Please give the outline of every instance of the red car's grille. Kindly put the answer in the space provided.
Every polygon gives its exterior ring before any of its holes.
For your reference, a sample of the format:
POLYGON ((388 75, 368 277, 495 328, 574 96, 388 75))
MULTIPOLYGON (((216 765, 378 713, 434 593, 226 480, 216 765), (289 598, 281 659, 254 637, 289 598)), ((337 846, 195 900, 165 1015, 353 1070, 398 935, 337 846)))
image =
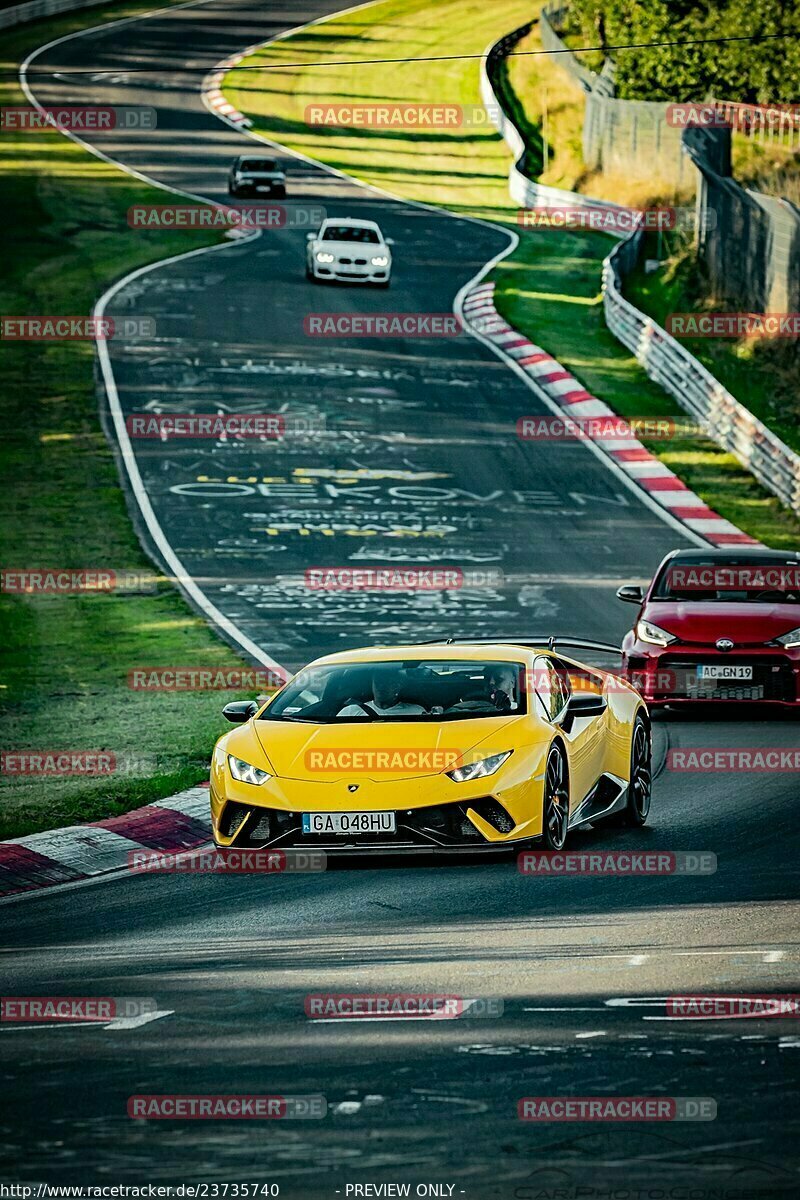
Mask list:
POLYGON ((709 655, 696 657, 660 658, 658 671, 667 673, 662 686, 657 688, 654 696, 669 695, 674 698, 716 701, 725 700, 791 702, 798 697, 794 671, 791 663, 777 657, 760 657, 752 656, 736 658, 709 655), (753 666, 753 680, 705 680, 698 677, 698 665, 718 665, 722 662, 753 666))

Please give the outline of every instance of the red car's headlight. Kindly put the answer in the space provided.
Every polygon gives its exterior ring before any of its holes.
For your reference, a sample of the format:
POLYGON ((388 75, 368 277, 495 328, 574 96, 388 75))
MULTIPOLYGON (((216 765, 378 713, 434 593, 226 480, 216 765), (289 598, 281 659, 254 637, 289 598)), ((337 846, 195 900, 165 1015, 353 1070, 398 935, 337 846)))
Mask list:
POLYGON ((648 621, 641 620, 637 623, 636 630, 636 635, 638 639, 647 643, 660 646, 665 647, 678 640, 677 636, 648 621))

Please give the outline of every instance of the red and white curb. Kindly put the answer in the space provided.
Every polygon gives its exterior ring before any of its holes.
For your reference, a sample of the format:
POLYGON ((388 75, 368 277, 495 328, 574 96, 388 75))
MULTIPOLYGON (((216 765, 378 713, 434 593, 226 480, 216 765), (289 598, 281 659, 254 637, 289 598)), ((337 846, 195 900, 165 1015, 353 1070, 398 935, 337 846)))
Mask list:
POLYGON ((239 53, 219 62, 214 69, 205 79, 202 86, 203 97, 209 107, 228 121, 246 128, 250 127, 252 123, 248 117, 233 106, 225 97, 220 87, 227 71, 241 63, 244 59, 258 50, 260 46, 252 46, 239 53))
POLYGON ((207 845, 212 839, 208 785, 203 785, 100 822, 62 828, 0 843, 0 898, 82 880, 128 867, 131 852, 149 849, 171 854, 207 845))
MULTIPOLYGON (((619 422, 619 416, 601 400, 591 394, 549 354, 507 323, 497 312, 493 301, 494 282, 480 284, 469 290, 463 301, 462 308, 465 324, 492 344, 502 357, 512 360, 571 420, 604 418, 619 422)), ((758 545, 757 541, 711 509, 633 435, 620 436, 617 428, 606 437, 601 431, 591 439, 623 472, 655 502, 689 530, 715 546, 758 545)))

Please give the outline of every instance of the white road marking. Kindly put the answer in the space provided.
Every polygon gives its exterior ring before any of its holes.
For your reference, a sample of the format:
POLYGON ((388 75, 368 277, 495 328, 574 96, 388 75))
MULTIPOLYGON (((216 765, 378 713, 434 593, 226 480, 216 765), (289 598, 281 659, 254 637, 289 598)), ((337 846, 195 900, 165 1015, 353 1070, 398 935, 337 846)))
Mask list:
POLYGON ((522 1011, 527 1012, 542 1012, 546 1013, 561 1012, 589 1012, 604 1011, 603 1006, 583 1007, 576 1007, 571 1006, 567 1007, 524 1007, 522 1011))
POLYGON ((134 1029, 139 1028, 151 1022, 174 1014, 174 1010, 158 1010, 153 1012, 145 1013, 132 1017, 124 1017, 116 1018, 103 1027, 107 1030, 134 1029))
POLYGON ((92 1020, 88 1021, 71 1021, 39 1022, 35 1024, 27 1025, 11 1024, 3 1023, 2 1028, 3 1032, 24 1031, 29 1031, 53 1028, 71 1028, 87 1026, 95 1026, 100 1028, 104 1027, 102 1022, 92 1020))
POLYGON ((646 954, 638 954, 630 957, 628 961, 628 966, 634 967, 642 965, 648 960, 650 956, 646 954))
POLYGON ((590 1031, 588 1032, 583 1032, 575 1034, 576 1040, 582 1040, 599 1037, 607 1036, 607 1031, 590 1031))
POLYGON ((40 1022, 34 1024, 22 1025, 4 1022, 1 1029, 5 1032, 20 1031, 29 1031, 45 1029, 67 1029, 91 1026, 104 1030, 135 1029, 156 1020, 173 1014, 175 1010, 159 1010, 128 1018, 120 1017, 108 1022, 94 1020, 84 1021, 70 1021, 40 1022))
POLYGON ((785 952, 781 950, 773 950, 765 952, 763 960, 764 963, 774 963, 782 961, 785 956, 785 952))

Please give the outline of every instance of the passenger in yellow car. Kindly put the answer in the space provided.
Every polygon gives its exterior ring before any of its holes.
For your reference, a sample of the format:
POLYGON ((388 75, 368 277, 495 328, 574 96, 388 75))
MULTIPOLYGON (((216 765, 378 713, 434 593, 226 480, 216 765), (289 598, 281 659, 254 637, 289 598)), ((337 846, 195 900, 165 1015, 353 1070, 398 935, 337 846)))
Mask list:
POLYGON ((380 670, 375 672, 372 678, 372 700, 349 704, 336 715, 340 717, 376 716, 381 717, 390 716, 421 715, 427 711, 419 704, 405 702, 400 699, 403 680, 402 673, 395 671, 380 670))

